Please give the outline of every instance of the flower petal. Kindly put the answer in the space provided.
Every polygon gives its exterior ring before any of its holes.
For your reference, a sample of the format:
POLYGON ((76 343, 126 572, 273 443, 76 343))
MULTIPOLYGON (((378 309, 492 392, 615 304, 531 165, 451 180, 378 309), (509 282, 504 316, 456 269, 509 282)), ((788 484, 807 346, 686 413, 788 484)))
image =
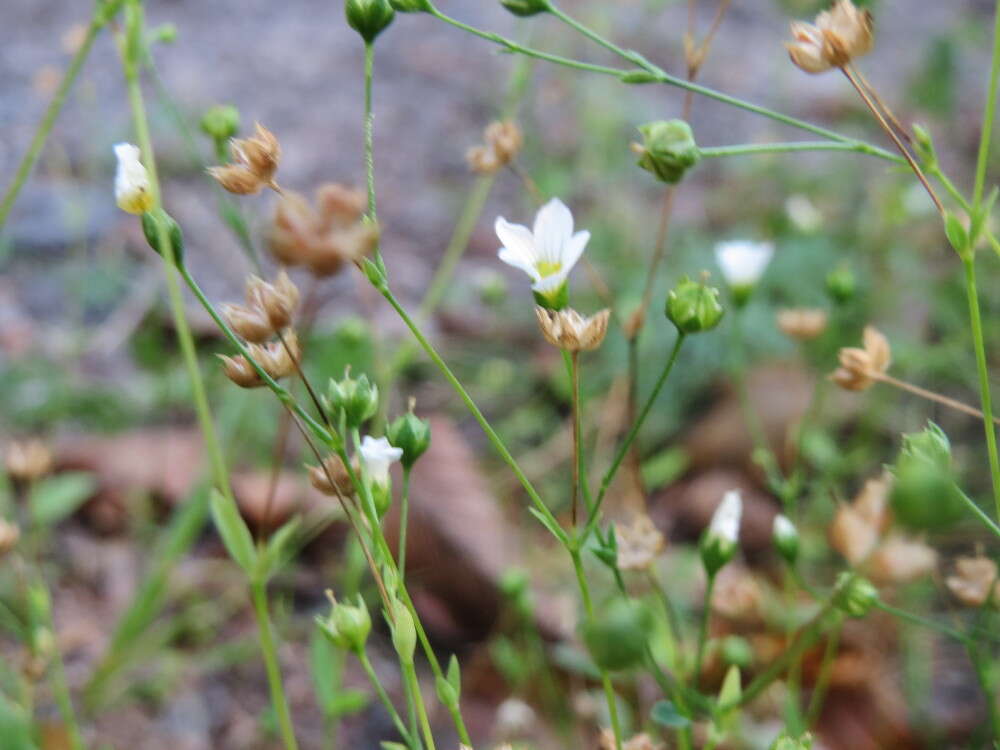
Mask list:
MULTIPOLYGON (((537 258, 533 235, 529 229, 525 226, 511 223, 502 217, 498 217, 495 223, 495 231, 509 257, 518 259, 520 264, 533 266, 537 258)), ((507 260, 501 254, 501 260, 516 265, 507 260)))
POLYGON ((591 237, 590 231, 584 230, 573 235, 567 243, 563 251, 562 266, 568 273, 578 261, 582 255, 591 237))
POLYGON ((572 214, 566 205, 557 198, 553 198, 538 211, 534 225, 534 240, 537 256, 541 260, 554 264, 562 262, 564 247, 573 233, 573 219, 572 214))

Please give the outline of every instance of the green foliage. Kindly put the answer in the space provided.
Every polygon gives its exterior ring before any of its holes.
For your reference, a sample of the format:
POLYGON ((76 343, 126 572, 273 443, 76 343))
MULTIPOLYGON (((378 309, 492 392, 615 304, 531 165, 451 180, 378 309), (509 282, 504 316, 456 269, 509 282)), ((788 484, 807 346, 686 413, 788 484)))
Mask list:
POLYGON ((71 515, 79 506, 93 495, 96 488, 95 478, 91 474, 80 472, 69 472, 39 480, 34 486, 29 500, 33 521, 42 527, 55 525, 71 515))

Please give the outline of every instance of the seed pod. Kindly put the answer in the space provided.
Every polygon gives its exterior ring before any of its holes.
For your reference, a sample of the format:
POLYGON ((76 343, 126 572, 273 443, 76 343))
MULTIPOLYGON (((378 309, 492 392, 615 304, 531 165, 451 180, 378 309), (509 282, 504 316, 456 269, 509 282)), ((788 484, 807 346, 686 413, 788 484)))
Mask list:
POLYGON ((378 35, 390 25, 394 18, 395 12, 388 0, 345 0, 345 15, 349 26, 359 33, 367 44, 372 44, 378 35))

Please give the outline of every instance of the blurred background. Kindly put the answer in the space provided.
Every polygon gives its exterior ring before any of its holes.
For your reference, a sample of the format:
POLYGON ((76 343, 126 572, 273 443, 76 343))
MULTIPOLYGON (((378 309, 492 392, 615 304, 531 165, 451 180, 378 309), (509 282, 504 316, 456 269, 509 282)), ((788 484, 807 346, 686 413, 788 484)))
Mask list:
MULTIPOLYGON (((51 444, 59 472, 74 474, 72 511, 54 532, 55 614, 73 688, 85 693, 97 746, 188 749, 273 747, 273 724, 242 586, 211 529, 197 530, 170 566, 169 586, 153 625, 110 667, 106 655, 114 624, 133 600, 178 511, 203 489, 204 463, 189 388, 171 328, 159 261, 113 198, 113 143, 133 139, 120 64, 111 34, 101 35, 0 238, 0 434, 7 438, 41 435, 51 444)), ((973 404, 979 402, 959 264, 942 234, 933 206, 909 173, 854 153, 706 158, 682 183, 641 349, 640 391, 646 394, 673 342, 674 330, 659 313, 667 291, 684 274, 717 273, 711 247, 725 239, 775 242, 775 259, 745 315, 751 397, 779 456, 841 346, 857 346, 865 323, 874 322, 892 341, 895 376, 973 404), (791 341, 774 326, 778 308, 823 307, 832 313, 828 334, 806 346, 791 341), (836 304, 825 291, 833 271, 853 278, 855 293, 836 304)), ((639 304, 657 228, 664 187, 637 167, 629 146, 642 122, 681 116, 683 91, 663 86, 639 86, 520 60, 425 15, 400 15, 377 42, 374 92, 376 169, 383 251, 394 289, 410 309, 420 303, 477 178, 464 159, 488 123, 511 111, 526 135, 519 166, 546 196, 560 196, 593 236, 587 254, 594 271, 575 274, 574 307, 595 311, 605 284, 623 315, 639 304)), ((415 472, 411 570, 417 604, 441 653, 457 652, 467 673, 464 703, 477 741, 522 737, 537 747, 564 747, 554 716, 591 711, 571 640, 575 612, 568 566, 527 513, 518 488, 435 370, 415 355, 390 395, 390 414, 400 413, 411 395, 434 424, 434 452, 415 472), (535 602, 529 627, 518 619, 511 568, 529 569, 535 602), (547 644, 536 661, 513 654, 536 632, 547 644), (537 674, 552 672, 566 695, 554 698, 537 685, 537 674), (509 707, 512 696, 536 707, 526 718, 509 707)), ((203 169, 217 161, 197 122, 211 105, 237 106, 246 134, 258 120, 280 138, 282 187, 310 195, 326 181, 362 186, 362 46, 336 1, 148 0, 148 22, 160 32, 144 80, 166 207, 185 230, 188 265, 215 302, 237 301, 253 263, 219 212, 219 197, 203 169)), ((569 389, 558 353, 538 337, 525 278, 496 261, 495 216, 530 225, 537 203, 516 173, 497 174, 448 293, 428 324, 436 342, 558 511, 566 511, 569 389)), ((613 492, 610 511, 623 520, 644 507, 671 541, 660 571, 668 591, 696 606, 696 559, 691 547, 725 488, 743 486, 748 504, 743 539, 749 577, 769 575, 771 520, 778 506, 765 489, 726 369, 728 328, 690 344, 642 435, 639 462, 613 492)), ((846 631, 819 730, 822 746, 834 748, 974 747, 985 709, 960 646, 877 617, 846 631)), ((921 122, 933 133, 944 168, 959 185, 970 185, 988 64, 992 5, 984 0, 941 2, 874 1, 877 47, 859 66, 904 124, 921 122)), ((800 447, 816 478, 804 493, 817 578, 840 563, 825 545, 825 527, 837 507, 895 456, 901 435, 935 420, 950 437, 966 492, 988 497, 989 479, 979 422, 882 386, 860 394, 827 393, 817 422, 800 447)), ((388 718, 359 692, 341 706, 316 681, 317 664, 356 691, 366 687, 359 669, 312 644, 311 615, 324 609, 323 589, 365 588, 362 564, 341 523, 322 532, 277 584, 283 665, 304 747, 323 747, 329 722, 341 719, 346 746, 369 748, 389 732, 388 718)), ((890 147, 844 78, 834 74, 809 77, 788 62, 788 20, 812 18, 820 4, 793 0, 736 0, 723 20, 699 79, 705 85, 890 147)), ((189 306, 245 516, 260 527, 325 501, 310 489, 300 466, 309 457, 295 438, 276 448, 280 409, 265 393, 240 391, 223 379, 213 354, 229 350, 192 298, 189 306), (274 513, 262 512, 276 453, 282 468, 274 513)), ((90 2, 4 0, 0 38, 0 182, 7 185, 82 35, 90 2)), ((354 272, 317 282, 295 275, 308 298, 307 368, 317 379, 370 370, 377 352, 395 354, 407 339, 395 316, 354 272)), ((566 11, 681 77, 687 2, 566 0, 566 11)), ((600 472, 621 429, 627 346, 616 328, 601 351, 584 359, 584 389, 600 472)), ((440 0, 440 8, 461 20, 561 55, 616 65, 618 61, 549 18, 519 21, 494 2, 440 0)), ((802 135, 766 119, 697 97, 690 120, 699 146, 792 140, 802 135)), ((988 352, 1000 352, 998 259, 985 252, 980 272, 988 352)), ((277 198, 266 194, 238 200, 266 269, 274 269, 265 241, 277 198)), ((895 593, 913 609, 947 612, 949 599, 930 578, 895 593)), ((929 536, 942 558, 973 551, 978 530, 959 524, 929 536)), ((695 2, 699 37, 717 12, 714 1, 695 2)), ((760 738, 774 735, 773 713, 759 717, 760 738)), ((732 635, 756 643, 736 616, 732 635)), ((748 729, 744 746, 767 747, 748 729)))

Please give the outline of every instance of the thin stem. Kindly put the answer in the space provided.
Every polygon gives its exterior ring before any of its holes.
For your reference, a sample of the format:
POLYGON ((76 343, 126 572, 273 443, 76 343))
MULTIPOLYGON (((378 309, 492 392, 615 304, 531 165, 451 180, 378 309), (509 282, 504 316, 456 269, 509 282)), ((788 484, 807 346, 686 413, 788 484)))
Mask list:
POLYGON ((977 159, 976 172, 972 204, 978 211, 982 202, 985 186, 985 180, 989 157, 997 101, 998 79, 1000 75, 1000 2, 997 2, 995 12, 993 42, 991 65, 989 81, 985 104, 977 159))
POLYGON ((397 731, 403 739, 406 745, 412 749, 416 747, 411 736, 397 710, 384 688, 365 651, 363 649, 355 653, 377 695, 390 717, 397 731))
MULTIPOLYGON (((598 667, 606 700, 615 741, 615 750, 622 750, 622 732, 618 714, 617 699, 607 670, 602 667, 598 667)), ((586 615, 588 619, 594 618, 594 608, 579 549, 570 550, 571 556, 586 615)))
POLYGON ((931 198, 940 214, 944 217, 945 211, 942 203, 921 169, 909 151, 866 90, 858 80, 850 68, 845 66, 841 70, 861 97, 878 122, 893 141, 931 198))
POLYGON ((814 725, 819 718, 826 695, 832 673, 832 669, 839 644, 842 625, 837 625, 829 635, 820 668, 813 690, 806 716, 806 727, 814 725))
POLYGON ((716 574, 709 574, 704 596, 702 614, 700 623, 694 668, 691 675, 691 681, 693 685, 697 685, 701 674, 705 652, 708 640, 708 628, 711 615, 711 606, 716 578, 716 574))
POLYGON ((977 288, 974 254, 970 251, 963 259, 965 270, 966 293, 968 301, 972 333, 980 385, 981 403, 983 413, 995 505, 998 517, 1000 517, 1000 459, 998 455, 996 435, 993 417, 991 391, 977 288))
POLYGON ((35 132, 29 148, 21 160, 13 178, 4 195, 0 208, 0 227, 4 226, 11 210, 20 192, 27 180, 44 147, 46 141, 87 58, 100 31, 118 12, 123 0, 106 5, 98 4, 82 42, 72 58, 56 92, 35 132))
POLYGON ((372 222, 377 222, 374 165, 374 116, 372 102, 373 67, 374 57, 374 43, 366 42, 365 46, 364 69, 364 131, 365 135, 364 154, 367 182, 368 204, 368 216, 372 222))
POLYGON ((531 500, 536 510, 549 524, 553 533, 562 532, 561 541, 566 542, 565 533, 560 530, 559 524, 519 465, 461 383, 454 374, 387 286, 383 284, 379 290, 401 318, 421 346, 460 397, 483 431, 497 452, 514 473, 531 500))
POLYGON ((872 156, 872 147, 868 144, 819 141, 802 141, 800 142, 785 142, 762 144, 742 144, 726 146, 699 148, 699 155, 707 158, 780 153, 790 153, 816 151, 839 151, 856 152, 872 156))
POLYGON ((576 528, 578 521, 578 499, 581 477, 585 476, 583 469, 583 457, 581 435, 580 375, 579 370, 579 353, 574 351, 570 355, 570 366, 572 385, 573 454, 572 490, 571 494, 572 508, 571 514, 572 526, 576 528))
POLYGON ((251 591, 260 637, 261 650, 265 664, 272 702, 277 717, 281 737, 286 750, 297 750, 298 746, 293 729, 289 708, 283 684, 270 620, 265 583, 260 582, 251 582, 251 591))
POLYGON ((600 509, 612 481, 628 451, 630 446, 636 438, 644 422, 649 415, 656 400, 676 362, 681 347, 686 337, 684 333, 679 333, 667 362, 658 380, 630 432, 621 445, 607 472, 602 479, 601 486, 583 534, 583 539, 587 538, 598 522, 600 509))
POLYGON ((322 403, 309 380, 302 369, 300 359, 295 354, 289 345, 282 331, 278 330, 276 334, 286 353, 292 362, 296 373, 305 387, 314 407, 328 428, 332 430, 333 426, 328 414, 324 408, 322 403))
POLYGON ((986 698, 987 707, 994 739, 1000 739, 1000 710, 997 703, 996 676, 996 665, 991 659, 984 655, 973 641, 966 641, 966 648, 980 686, 986 698))
MULTIPOLYGON (((934 402, 939 403, 955 410, 983 420, 983 412, 965 403, 895 378, 885 373, 872 373, 873 379, 887 384, 934 402)), ((1000 418, 994 416, 993 420, 995 424, 1000 424, 1000 418)))
POLYGON ((399 577, 401 584, 405 581, 406 566, 408 521, 411 468, 405 467, 403 471, 403 483, 400 508, 398 561, 399 577))
POLYGON ((420 726, 426 746, 428 750, 435 750, 435 744, 428 717, 416 673, 415 667, 412 661, 407 662, 405 660, 402 664, 402 672, 412 694, 416 705, 420 726))
MULTIPOLYGON (((75 711, 65 673, 64 661, 61 650, 56 642, 56 646, 52 651, 52 683, 53 693, 68 734, 69 743, 71 750, 85 750, 85 745, 82 736, 77 715, 75 711)), ((39 568, 38 581, 45 591, 47 620, 46 626, 55 638, 55 627, 51 606, 51 596, 41 568, 39 568)))
POLYGON ((958 488, 958 496, 980 521, 995 535, 1000 537, 1000 528, 979 506, 975 501, 958 488))
POLYGON ((895 607, 880 600, 873 605, 877 608, 900 619, 934 630, 950 637, 963 644, 967 643, 971 639, 966 634, 945 624, 895 607))

